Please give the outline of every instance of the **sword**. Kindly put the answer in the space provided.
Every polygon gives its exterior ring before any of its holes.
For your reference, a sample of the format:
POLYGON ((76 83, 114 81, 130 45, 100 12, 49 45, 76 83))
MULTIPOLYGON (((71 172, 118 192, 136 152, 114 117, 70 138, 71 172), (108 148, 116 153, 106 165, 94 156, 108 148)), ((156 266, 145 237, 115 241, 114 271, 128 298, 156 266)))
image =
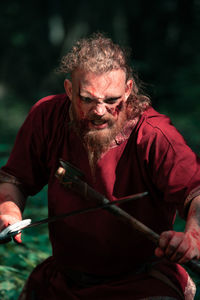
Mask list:
POLYGON ((82 209, 80 209, 65 213, 54 216, 37 221, 36 221, 32 223, 32 219, 25 219, 8 226, 4 230, 0 232, 0 241, 7 240, 11 239, 14 236, 19 233, 23 230, 41 225, 43 224, 55 222, 58 220, 74 216, 91 212, 103 209, 106 209, 117 204, 121 204, 129 201, 141 198, 147 195, 148 193, 146 192, 142 192, 144 193, 140 193, 123 198, 110 202, 109 200, 104 197, 108 202, 109 203, 104 204, 100 204, 96 206, 82 209))

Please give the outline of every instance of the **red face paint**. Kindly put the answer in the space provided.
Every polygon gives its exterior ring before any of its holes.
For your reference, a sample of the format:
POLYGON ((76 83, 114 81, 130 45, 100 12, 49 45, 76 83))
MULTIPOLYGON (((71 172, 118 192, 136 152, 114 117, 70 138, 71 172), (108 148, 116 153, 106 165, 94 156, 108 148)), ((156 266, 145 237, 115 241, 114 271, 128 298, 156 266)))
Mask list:
POLYGON ((192 230, 186 233, 187 235, 187 239, 186 241, 188 245, 189 252, 188 254, 189 256, 189 253, 193 253, 199 260, 200 254, 200 233, 198 229, 197 231, 194 227, 192 230))
POLYGON ((117 105, 116 110, 116 111, 119 115, 119 112, 121 112, 124 106, 124 102, 122 101, 117 105))
POLYGON ((72 103, 73 115, 80 128, 85 128, 85 132, 87 129, 96 130, 113 130, 113 134, 122 127, 126 119, 126 113, 124 109, 125 97, 125 76, 124 71, 120 70, 114 70, 108 73, 97 75, 93 73, 79 70, 74 75, 73 81, 74 85, 72 103), (113 101, 109 101, 107 100, 112 98, 117 100, 113 101))
POLYGON ((199 240, 200 236, 200 232, 195 229, 193 229, 190 233, 193 238, 194 236, 194 238, 199 240))
POLYGON ((121 112, 124 105, 123 101, 122 101, 115 107, 111 107, 111 108, 106 106, 107 111, 111 114, 114 116, 112 117, 116 117, 117 114, 118 116, 120 112, 121 112))
POLYGON ((95 97, 95 89, 92 87, 90 87, 90 94, 94 99, 95 97))

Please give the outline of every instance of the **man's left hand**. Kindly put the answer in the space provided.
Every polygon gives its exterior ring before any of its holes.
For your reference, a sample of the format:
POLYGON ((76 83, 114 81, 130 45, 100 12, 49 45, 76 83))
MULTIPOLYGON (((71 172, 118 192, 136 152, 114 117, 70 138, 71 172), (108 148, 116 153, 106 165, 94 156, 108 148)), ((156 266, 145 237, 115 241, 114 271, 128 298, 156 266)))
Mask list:
POLYGON ((160 235, 159 244, 155 251, 155 255, 159 257, 166 257, 170 260, 174 262, 182 264, 187 262, 194 258, 196 259, 200 259, 200 232, 194 230, 188 232, 182 233, 184 232, 166 231, 164 232, 160 235))

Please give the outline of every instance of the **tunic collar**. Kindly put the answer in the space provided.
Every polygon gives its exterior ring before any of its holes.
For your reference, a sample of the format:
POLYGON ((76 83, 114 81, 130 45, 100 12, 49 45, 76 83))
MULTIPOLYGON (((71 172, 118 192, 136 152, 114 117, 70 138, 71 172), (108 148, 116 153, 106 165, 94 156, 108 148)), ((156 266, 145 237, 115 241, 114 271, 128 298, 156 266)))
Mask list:
POLYGON ((128 120, 125 124, 121 132, 117 134, 117 135, 111 144, 110 147, 113 148, 121 144, 129 138, 133 130, 138 122, 139 118, 137 117, 131 120, 128 120))

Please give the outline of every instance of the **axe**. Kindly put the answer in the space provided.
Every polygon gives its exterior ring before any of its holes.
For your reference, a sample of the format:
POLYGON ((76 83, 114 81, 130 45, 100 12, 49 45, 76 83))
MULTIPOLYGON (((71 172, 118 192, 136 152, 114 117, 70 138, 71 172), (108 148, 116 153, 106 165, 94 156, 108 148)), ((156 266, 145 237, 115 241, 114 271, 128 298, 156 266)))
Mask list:
MULTIPOLYGON (((73 191, 78 194, 82 197, 93 200, 99 205, 105 205, 105 209, 109 211, 109 212, 117 217, 127 224, 131 226, 135 230, 136 230, 142 234, 151 241, 157 246, 159 241, 159 235, 144 224, 129 214, 119 207, 115 205, 107 205, 111 202, 101 194, 95 190, 90 186, 83 180, 84 174, 77 168, 68 162, 63 161, 65 160, 60 159, 61 168, 60 166, 55 175, 62 184, 73 191)), ((193 271, 200 275, 200 261, 193 259, 186 263, 185 262, 185 266, 189 267, 193 271)), ((148 194, 146 191, 143 195, 144 196, 148 194)))

